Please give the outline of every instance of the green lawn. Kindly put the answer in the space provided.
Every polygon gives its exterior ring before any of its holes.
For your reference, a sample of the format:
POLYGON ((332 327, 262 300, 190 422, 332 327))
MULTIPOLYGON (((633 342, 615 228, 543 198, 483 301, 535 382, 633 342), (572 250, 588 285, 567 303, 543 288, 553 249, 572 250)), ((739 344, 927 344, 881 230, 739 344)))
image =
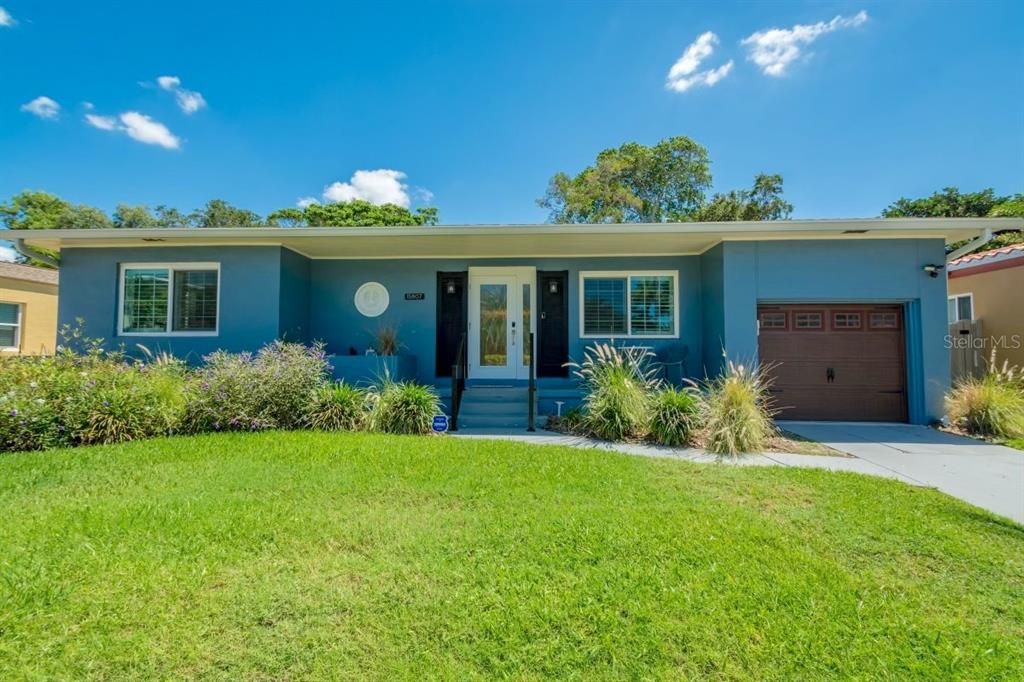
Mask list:
POLYGON ((1024 667, 1024 529, 934 491, 885 480, 811 470, 697 465, 600 452, 448 438, 281 433, 168 439, 121 446, 0 456, 0 679, 399 677, 715 678, 719 679, 826 678, 1018 679, 1024 667))
POLYGON ((1024 450, 1024 439, 1015 439, 1009 440, 1006 444, 1011 447, 1016 448, 1014 449, 1024 450))

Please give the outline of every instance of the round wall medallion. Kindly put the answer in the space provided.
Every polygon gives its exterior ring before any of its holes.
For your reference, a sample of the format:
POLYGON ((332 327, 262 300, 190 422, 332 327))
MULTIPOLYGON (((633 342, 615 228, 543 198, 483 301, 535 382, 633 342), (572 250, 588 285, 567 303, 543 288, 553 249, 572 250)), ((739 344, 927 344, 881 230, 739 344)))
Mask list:
POLYGON ((354 297, 354 302, 357 309, 361 314, 367 317, 377 317, 384 313, 388 307, 390 299, 388 289, 378 282, 367 282, 360 286, 354 297))

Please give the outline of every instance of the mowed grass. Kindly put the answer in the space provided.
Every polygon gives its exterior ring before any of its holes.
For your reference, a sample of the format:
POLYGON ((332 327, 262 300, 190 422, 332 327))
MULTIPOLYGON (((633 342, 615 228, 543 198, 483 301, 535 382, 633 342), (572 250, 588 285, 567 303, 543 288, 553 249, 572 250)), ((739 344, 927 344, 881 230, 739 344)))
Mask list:
POLYGON ((1018 679, 1024 669, 1024 529, 934 491, 868 477, 808 470, 704 466, 608 453, 477 440, 298 433, 268 433, 166 439, 119 446, 0 456, 0 679, 167 678, 258 679, 327 678, 620 678, 813 679, 844 676, 897 679, 1018 679))

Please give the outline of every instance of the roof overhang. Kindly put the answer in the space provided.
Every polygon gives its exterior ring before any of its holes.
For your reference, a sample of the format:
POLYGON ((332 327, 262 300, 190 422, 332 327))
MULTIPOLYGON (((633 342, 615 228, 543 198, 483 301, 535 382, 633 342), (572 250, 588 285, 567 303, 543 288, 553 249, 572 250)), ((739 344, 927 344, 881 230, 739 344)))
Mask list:
POLYGON ((3 237, 21 241, 30 247, 49 249, 160 246, 202 246, 267 245, 282 246, 312 258, 472 258, 697 255, 724 241, 831 239, 848 240, 930 238, 952 243, 978 236, 984 229, 1003 230, 1024 228, 1024 218, 918 218, 914 219, 847 219, 732 222, 633 224, 578 224, 427 226, 423 227, 293 228, 280 227, 10 230, 3 237))

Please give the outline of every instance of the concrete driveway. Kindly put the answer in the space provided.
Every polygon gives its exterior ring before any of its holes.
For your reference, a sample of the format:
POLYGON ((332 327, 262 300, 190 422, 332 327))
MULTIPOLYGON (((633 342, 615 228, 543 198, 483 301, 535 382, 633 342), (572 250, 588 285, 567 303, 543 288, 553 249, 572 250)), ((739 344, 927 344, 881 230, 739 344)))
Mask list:
POLYGON ((899 424, 884 424, 780 421, 781 428, 822 443, 892 473, 893 477, 920 485, 932 487, 986 509, 1024 524, 1024 452, 949 434, 925 427, 899 424))

